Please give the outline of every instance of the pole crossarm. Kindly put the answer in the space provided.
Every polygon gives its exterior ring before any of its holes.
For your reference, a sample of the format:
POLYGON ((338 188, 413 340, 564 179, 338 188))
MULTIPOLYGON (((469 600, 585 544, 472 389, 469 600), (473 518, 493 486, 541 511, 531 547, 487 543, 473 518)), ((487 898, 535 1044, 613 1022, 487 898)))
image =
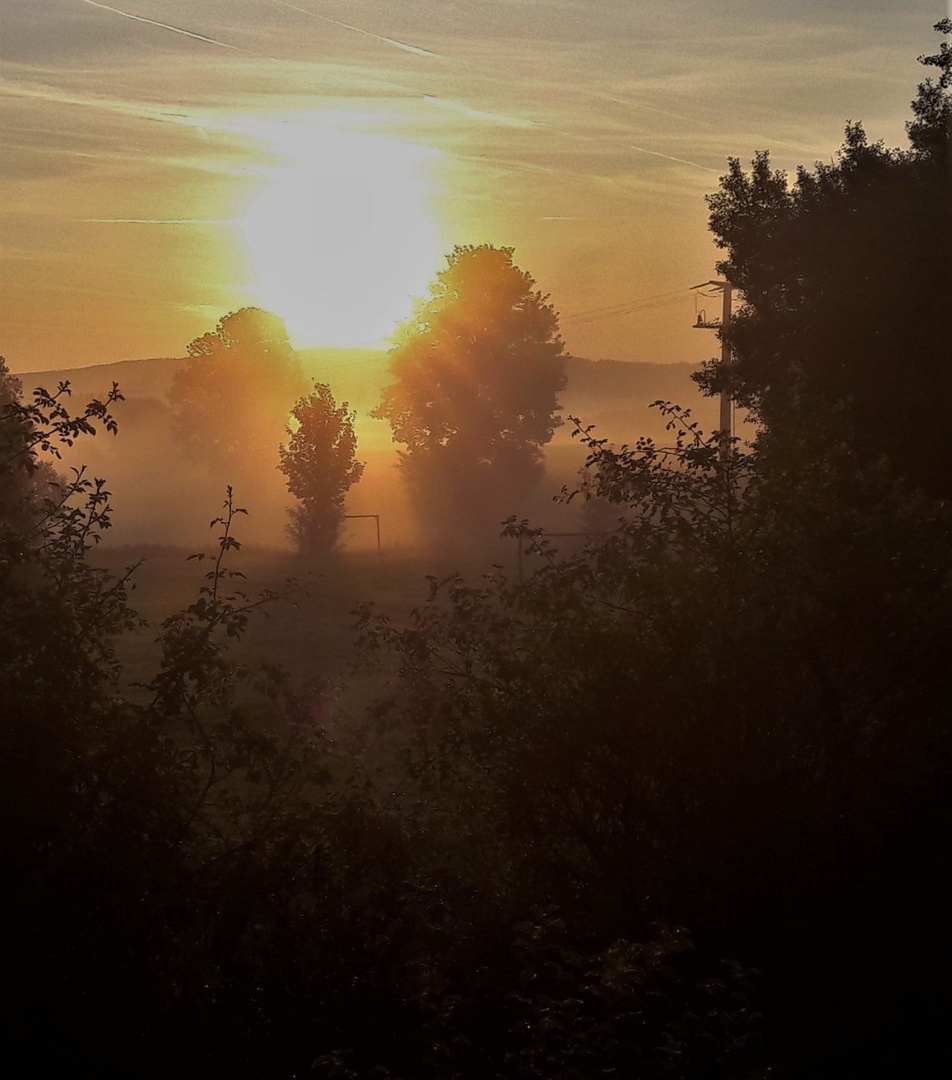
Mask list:
MULTIPOLYGON (((724 373, 729 374, 732 361, 732 355, 727 333, 722 332, 730 328, 732 313, 732 302, 734 287, 732 283, 718 280, 712 280, 692 287, 692 291, 711 286, 722 291, 722 313, 720 321, 707 320, 704 316, 705 312, 700 312, 694 325, 697 328, 721 330, 721 366, 724 373)), ((733 432, 733 406, 729 388, 726 384, 720 395, 720 423, 722 455, 725 460, 729 451, 733 432)))

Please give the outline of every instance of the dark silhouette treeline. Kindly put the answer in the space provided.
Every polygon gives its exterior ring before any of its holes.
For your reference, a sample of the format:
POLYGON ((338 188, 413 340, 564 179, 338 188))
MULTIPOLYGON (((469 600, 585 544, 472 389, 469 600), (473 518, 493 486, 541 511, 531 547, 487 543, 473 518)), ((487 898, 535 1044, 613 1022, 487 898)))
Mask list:
MULTIPOLYGON (((116 578, 88 557, 112 519, 107 488, 81 471, 59 481, 44 461, 63 446, 115 430, 115 393, 73 408, 64 389, 27 396, 0 366, 0 729, 8 1031, 3 1050, 10 1075, 326 1077, 459 1078, 842 1078, 949 1075, 950 933, 952 514, 943 481, 952 471, 952 451, 941 437, 900 444, 885 417, 888 396, 922 400, 944 369, 936 336, 948 309, 941 265, 917 244, 948 252, 952 52, 944 42, 915 101, 907 152, 870 147, 852 126, 838 164, 801 174, 792 193, 759 156, 749 177, 734 163, 711 202, 711 226, 729 254, 719 269, 746 298, 731 338, 737 362, 730 372, 712 362, 701 380, 709 391, 727 384, 761 422, 752 448, 703 432, 680 405, 659 402, 668 437, 616 447, 577 424, 589 461, 574 499, 606 506, 610 530, 576 556, 554 559, 544 536, 517 518, 506 527, 531 550, 526 578, 432 579, 430 598, 402 620, 359 611, 359 653, 384 689, 363 722, 331 738, 315 718, 322 687, 299 685, 276 664, 244 669, 227 651, 263 605, 280 618, 279 595, 254 593, 240 576, 241 496, 228 491, 211 556, 196 562, 196 599, 161 625, 159 667, 134 696, 124 693, 118 647, 137 621, 128 599, 134 573, 116 578), (859 237, 872 278, 895 257, 908 303, 861 315, 841 298, 850 287, 823 238, 859 237), (915 225, 879 244, 887 206, 915 225)), ((400 434, 422 407, 434 422, 404 432, 408 466, 419 446, 451 446, 457 391, 421 374, 444 313, 437 290, 398 349, 383 409, 400 434)), ((466 467, 488 469, 515 454, 531 473, 551 431, 561 369, 541 366, 533 409, 473 386, 472 357, 451 352, 454 375, 485 408, 513 410, 466 467)), ((472 258, 499 260, 521 280, 511 322, 529 319, 536 355, 558 363, 555 315, 502 248, 458 249, 443 285, 472 258)), ((325 399, 317 417, 345 437, 346 407, 325 399)), ((227 364, 233 345, 223 320, 205 355, 227 364)), ((487 323, 495 360, 506 364, 494 314, 487 323)), ((284 362, 283 346, 260 337, 253 347, 284 362)))

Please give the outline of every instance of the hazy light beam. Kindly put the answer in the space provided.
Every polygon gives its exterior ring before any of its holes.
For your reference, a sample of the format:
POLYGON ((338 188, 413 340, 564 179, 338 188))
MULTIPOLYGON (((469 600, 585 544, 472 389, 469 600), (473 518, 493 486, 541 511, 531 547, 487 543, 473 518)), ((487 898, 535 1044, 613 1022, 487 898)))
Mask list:
POLYGON ((119 15, 129 19, 164 29, 206 43, 231 50, 240 51, 239 47, 178 27, 126 12, 92 0, 82 0, 82 2, 99 9, 119 15))
POLYGON ((384 36, 363 29, 317 13, 308 9, 300 7, 282 0, 273 0, 273 2, 288 9, 304 14, 338 27, 367 36, 379 42, 390 45, 412 54, 434 58, 438 58, 440 54, 384 36))

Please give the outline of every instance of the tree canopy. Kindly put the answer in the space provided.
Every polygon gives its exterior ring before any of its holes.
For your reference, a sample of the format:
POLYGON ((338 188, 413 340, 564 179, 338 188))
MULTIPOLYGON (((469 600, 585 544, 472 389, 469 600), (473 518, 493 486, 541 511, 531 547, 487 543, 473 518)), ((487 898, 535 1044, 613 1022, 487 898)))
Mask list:
POLYGON ((439 503, 448 508, 443 524, 459 516, 486 524, 486 514, 530 488, 540 475, 541 448, 550 441, 559 422, 557 394, 565 385, 557 314, 530 275, 513 264, 513 249, 486 245, 456 247, 410 319, 398 330, 389 360, 393 380, 374 415, 389 421, 395 441, 406 448, 402 455, 403 472, 431 513, 437 514, 439 503))
MULTIPOLYGON (((717 194, 709 196, 711 231, 727 254, 716 269, 744 295, 729 331, 733 363, 729 372, 713 361, 700 378, 710 393, 728 385, 737 401, 755 411, 776 446, 782 440, 841 439, 867 462, 883 454, 931 493, 952 496, 952 462, 945 433, 952 382, 948 337, 949 258, 952 251, 952 114, 950 52, 945 42, 937 55, 920 59, 941 69, 939 81, 923 81, 912 107, 915 119, 907 125, 911 146, 904 151, 869 142, 861 123, 850 124, 836 162, 798 169, 794 183, 772 168, 767 151, 756 154, 748 174, 734 158, 717 194)), ((944 19, 935 29, 949 34, 952 22, 944 19)))
POLYGON ((336 545, 343 519, 344 501, 348 491, 361 477, 365 466, 356 460, 357 441, 354 426, 354 414, 349 410, 347 401, 338 407, 328 385, 315 383, 312 393, 300 399, 292 411, 288 442, 280 447, 280 470, 287 476, 288 489, 300 502, 300 506, 291 509, 289 532, 302 551, 328 551, 336 545))
POLYGON ((306 380, 301 366, 289 342, 285 324, 278 316, 251 306, 222 317, 214 330, 192 341, 188 347, 189 360, 175 378, 169 392, 176 431, 181 443, 199 458, 216 467, 243 468, 249 460, 265 458, 269 469, 277 460, 278 449, 293 402, 306 390, 306 380))
POLYGON ((32 460, 24 460, 23 451, 26 445, 27 435, 22 419, 12 411, 11 407, 19 403, 23 385, 9 371, 4 357, 0 356, 0 527, 9 528, 11 517, 21 509, 32 460))

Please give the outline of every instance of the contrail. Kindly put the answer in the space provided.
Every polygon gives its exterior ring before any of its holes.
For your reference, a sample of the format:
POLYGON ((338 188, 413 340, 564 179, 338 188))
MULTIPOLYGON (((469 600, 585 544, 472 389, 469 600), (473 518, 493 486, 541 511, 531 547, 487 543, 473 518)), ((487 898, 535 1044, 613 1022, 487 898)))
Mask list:
POLYGON ((461 103, 427 94, 423 96, 423 100, 428 104, 453 111, 469 118, 516 128, 531 128, 536 126, 533 122, 497 113, 492 113, 467 106, 461 103))
POLYGON ((84 218, 82 219, 74 219, 77 223, 88 224, 127 224, 150 225, 190 226, 233 225, 237 223, 232 219, 149 219, 127 218, 84 218))
POLYGON ((81 0, 86 4, 127 18, 136 21, 168 30, 196 40, 231 50, 241 51, 237 46, 229 44, 174 26, 123 11, 92 0, 81 0))
POLYGON ((675 162, 684 164, 707 172, 718 173, 720 170, 704 166, 689 160, 650 150, 630 144, 630 148, 641 153, 658 157, 675 162))
POLYGON ((355 26, 337 20, 281 0, 273 0, 273 2, 291 10, 299 12, 341 28, 370 37, 375 40, 395 47, 412 54, 429 57, 440 57, 437 53, 387 37, 379 35, 355 26))
POLYGON ((621 98, 596 91, 583 91, 587 96, 596 98, 639 111, 646 111, 655 113, 688 122, 692 122, 692 118, 677 113, 672 111, 621 98))

